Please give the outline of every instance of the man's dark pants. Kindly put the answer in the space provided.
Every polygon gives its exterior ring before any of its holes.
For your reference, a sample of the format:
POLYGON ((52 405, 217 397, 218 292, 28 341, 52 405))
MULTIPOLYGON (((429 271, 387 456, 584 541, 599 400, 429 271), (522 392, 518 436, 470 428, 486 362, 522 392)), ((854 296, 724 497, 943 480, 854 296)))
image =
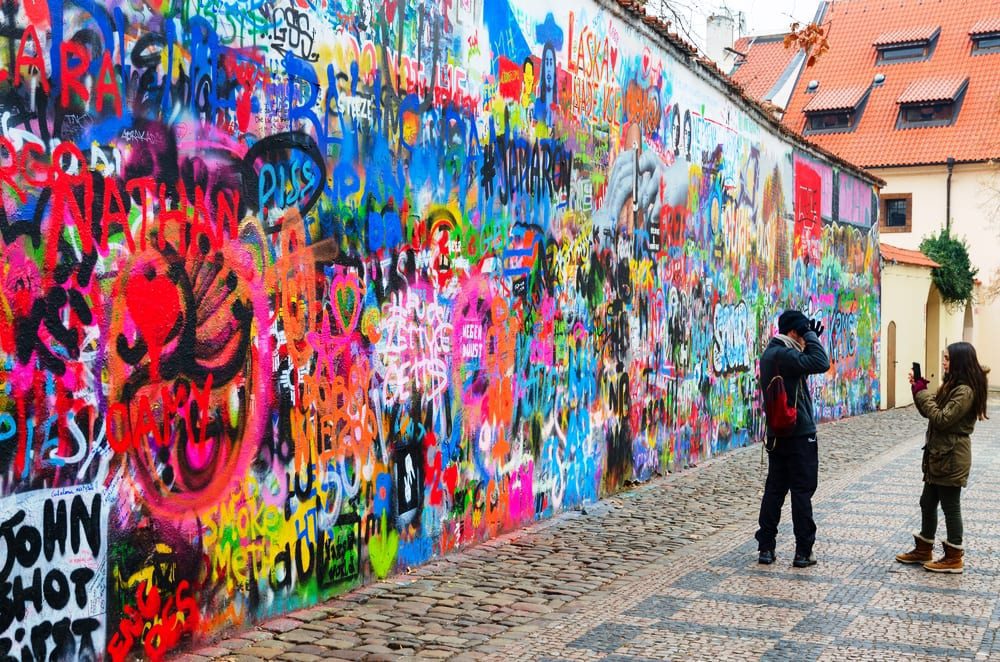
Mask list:
POLYGON ((759 515, 759 529, 756 535, 759 550, 774 550, 781 511, 786 496, 790 491, 794 534, 796 539, 796 554, 807 556, 811 554, 815 540, 816 526, 814 521, 811 500, 817 487, 818 469, 818 454, 816 434, 800 437, 778 439, 773 450, 768 453, 769 459, 768 472, 759 515))

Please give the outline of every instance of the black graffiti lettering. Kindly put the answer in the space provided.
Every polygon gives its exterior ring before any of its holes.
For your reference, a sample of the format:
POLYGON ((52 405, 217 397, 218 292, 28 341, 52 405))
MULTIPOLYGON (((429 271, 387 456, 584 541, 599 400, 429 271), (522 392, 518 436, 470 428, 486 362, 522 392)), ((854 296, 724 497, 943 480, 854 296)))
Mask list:
POLYGON ((519 192, 523 192, 536 199, 569 199, 572 176, 573 153, 554 139, 538 139, 532 142, 522 137, 511 136, 509 124, 505 123, 506 128, 501 135, 496 135, 495 129, 491 130, 491 142, 485 146, 483 151, 484 159, 480 171, 480 181, 485 199, 491 199, 493 195, 493 177, 499 174, 498 190, 501 205, 505 205, 519 192), (496 167, 499 160, 499 173, 496 167))
POLYGON ((317 547, 317 577, 320 588, 335 588, 338 583, 355 578, 360 574, 360 537, 357 532, 360 520, 357 514, 351 513, 340 517, 328 537, 324 531, 320 532, 317 547))
POLYGON ((379 520, 373 512, 369 512, 365 517, 364 541, 366 545, 375 531, 378 531, 379 524, 379 520))
POLYGON ((70 573, 70 579, 73 583, 75 588, 75 593, 77 605, 81 608, 87 605, 87 599, 86 586, 95 575, 95 573, 92 569, 86 568, 79 568, 70 573))
POLYGON ((64 556, 66 552, 67 524, 67 516, 66 501, 60 500, 56 505, 51 498, 44 503, 43 511, 44 551, 46 560, 51 562, 55 552, 56 545, 59 544, 60 555, 64 556))
POLYGON ((322 590, 333 586, 333 582, 329 579, 330 573, 327 565, 331 559, 330 555, 331 551, 328 547, 332 547, 333 540, 327 538, 325 531, 319 530, 317 537, 317 541, 315 549, 317 586, 322 590))
POLYGON ((0 632, 6 631, 14 621, 14 612, 13 603, 10 597, 11 583, 7 582, 0 582, 0 632))
POLYGON ((87 659, 94 660, 98 659, 96 648, 93 641, 92 634, 100 628, 100 621, 95 618, 85 618, 75 620, 72 625, 72 632, 79 638, 80 642, 78 649, 78 659, 87 659))
POLYGON ((54 647, 50 659, 61 660, 77 659, 75 656, 76 651, 75 638, 72 632, 72 624, 70 618, 64 618, 52 624, 51 635, 54 642, 54 647))
POLYGON ((9 575, 15 560, 15 540, 14 529, 25 517, 24 510, 18 512, 0 526, 0 536, 2 536, 4 541, 5 550, 3 566, 0 569, 0 582, 3 582, 9 575))
POLYGON ((483 163, 480 169, 480 183, 483 195, 486 200, 491 200, 494 194, 493 185, 493 180, 497 173, 495 159, 495 149, 493 145, 488 144, 484 147, 483 154, 483 163))
POLYGON ((80 549, 81 533, 82 529, 90 548, 95 555, 100 548, 101 542, 101 526, 100 528, 102 498, 100 494, 95 494, 92 499, 90 512, 88 512, 83 498, 79 495, 75 496, 72 502, 70 513, 71 545, 73 553, 78 553, 80 549))
POLYGON ((46 603, 52 608, 58 611, 66 607, 70 598, 70 591, 69 582, 61 570, 54 569, 49 571, 46 575, 43 587, 43 593, 46 603))
POLYGON ((33 527, 22 527, 18 532, 15 540, 14 555, 18 563, 25 568, 33 566, 39 557, 42 549, 42 541, 40 533, 33 527))
MULTIPOLYGON (((100 623, 97 619, 93 618, 76 619, 72 626, 72 630, 75 635, 82 638, 88 644, 87 649, 91 650, 95 649, 90 635, 99 629, 100 623)), ((82 644, 81 651, 85 648, 82 644)))
POLYGON ((40 660, 99 659, 92 635, 103 625, 96 617, 72 621, 73 615, 65 613, 67 609, 86 609, 89 597, 88 586, 94 579, 97 571, 88 565, 96 560, 101 548, 102 499, 101 495, 55 494, 49 497, 39 495, 0 525, 0 614, 0 633, 12 634, 13 638, 0 638, 0 659, 40 660), (83 550, 85 541, 90 550, 83 550))
MULTIPOLYGON (((31 604, 38 613, 46 605, 56 611, 64 609, 69 603, 71 595, 70 583, 74 584, 74 592, 78 607, 83 608, 87 603, 86 586, 94 576, 94 571, 88 568, 79 568, 73 571, 68 579, 61 568, 51 568, 43 575, 42 568, 35 568, 31 576, 31 581, 26 584, 24 577, 18 576, 0 586, 0 604, 5 607, 4 611, 14 615, 18 621, 24 620, 27 611, 26 605, 31 604)), ((9 619, 0 618, 0 627, 9 619)))
POLYGON ((286 543, 283 550, 279 551, 273 559, 272 568, 269 578, 269 583, 272 589, 276 591, 289 589, 292 585, 292 565, 290 544, 286 543))
POLYGON ((295 564, 297 575, 297 579, 302 582, 308 581, 312 576, 315 569, 316 559, 316 554, 314 544, 307 540, 300 538, 296 540, 295 564), (303 561, 306 556, 309 562, 303 561))
POLYGON ((44 621, 32 627, 31 634, 31 646, 34 660, 45 660, 46 658, 48 640, 52 632, 52 624, 48 621, 44 621))
POLYGON ((24 584, 24 578, 18 576, 13 579, 11 597, 14 612, 18 621, 23 621, 26 614, 26 609, 25 604, 28 602, 32 603, 36 612, 40 612, 43 606, 42 583, 42 572, 40 568, 36 568, 33 573, 31 583, 26 587, 24 584))

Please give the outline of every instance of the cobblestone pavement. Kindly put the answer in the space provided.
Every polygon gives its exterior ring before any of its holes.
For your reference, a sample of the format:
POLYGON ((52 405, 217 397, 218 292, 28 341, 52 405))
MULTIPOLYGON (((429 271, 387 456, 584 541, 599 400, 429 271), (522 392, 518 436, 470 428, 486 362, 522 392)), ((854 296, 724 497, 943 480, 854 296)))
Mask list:
POLYGON ((819 529, 816 551, 821 564, 803 571, 789 566, 794 546, 787 504, 779 537, 777 564, 758 566, 753 535, 764 476, 759 447, 738 450, 624 493, 355 591, 312 608, 281 617, 185 656, 193 662, 210 658, 241 660, 389 659, 407 657, 466 659, 768 659, 984 659, 1000 655, 1000 600, 996 588, 1000 566, 1000 421, 1000 408, 994 407, 994 419, 980 424, 974 437, 974 472, 964 500, 968 565, 965 575, 938 575, 895 563, 892 556, 912 543, 909 534, 919 526, 920 452, 924 422, 912 408, 853 418, 820 426, 820 488, 814 501, 819 529))

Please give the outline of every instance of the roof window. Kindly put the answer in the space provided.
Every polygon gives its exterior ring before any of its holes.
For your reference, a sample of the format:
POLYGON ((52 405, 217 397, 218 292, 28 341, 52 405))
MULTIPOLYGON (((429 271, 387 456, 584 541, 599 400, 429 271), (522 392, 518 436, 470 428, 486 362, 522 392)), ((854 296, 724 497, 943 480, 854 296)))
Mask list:
POLYGON ((895 63, 921 61, 929 59, 933 54, 940 32, 940 27, 922 27, 898 30, 882 33, 873 44, 878 53, 876 64, 891 64, 895 63))
POLYGON ((915 81, 901 94, 897 101, 900 107, 897 128, 910 128, 940 126, 947 126, 953 124, 957 118, 968 82, 968 78, 957 77, 953 78, 924 79, 915 81))
POLYGON ((973 54, 996 52, 1000 52, 1000 33, 993 33, 995 34, 976 35, 972 37, 973 43, 973 54))
POLYGON ((984 19, 975 24, 969 33, 972 41, 972 54, 976 54, 995 53, 1000 52, 1000 16, 997 17, 984 19))
POLYGON ((856 126, 863 111, 869 90, 867 86, 824 90, 815 94, 803 108, 803 112, 806 116, 806 123, 803 133, 808 134, 852 132, 856 126))

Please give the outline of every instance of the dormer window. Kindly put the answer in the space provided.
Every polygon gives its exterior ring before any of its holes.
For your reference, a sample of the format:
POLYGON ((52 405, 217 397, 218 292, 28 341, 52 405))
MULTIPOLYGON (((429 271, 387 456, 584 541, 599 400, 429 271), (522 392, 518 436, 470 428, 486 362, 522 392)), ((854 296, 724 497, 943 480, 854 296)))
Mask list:
POLYGON ((973 53, 1000 52, 1000 32, 991 34, 973 36, 973 53))
POLYGON ((933 53, 940 33, 940 27, 924 27, 890 31, 882 34, 873 43, 878 53, 876 64, 889 64, 905 62, 923 61, 929 59, 933 53))
POLYGON ((808 115, 809 122, 808 127, 808 132, 810 133, 834 131, 839 129, 846 130, 850 129, 853 124, 853 112, 845 111, 830 111, 832 112, 812 113, 808 115))
POLYGON ((902 107, 903 119, 903 123, 911 126, 918 125, 947 124, 953 120, 954 116, 954 103, 950 102, 945 103, 919 104, 910 105, 902 107))
POLYGON ((917 80, 910 84, 897 100, 900 107, 897 128, 913 128, 952 125, 957 118, 968 82, 967 77, 954 77, 917 80))
POLYGON ((865 86, 858 87, 824 90, 815 94, 802 110, 807 118, 803 133, 808 134, 851 132, 856 126, 867 100, 869 88, 865 86))
POLYGON ((970 37, 972 41, 972 54, 1000 53, 1000 17, 981 20, 970 31, 970 37))

